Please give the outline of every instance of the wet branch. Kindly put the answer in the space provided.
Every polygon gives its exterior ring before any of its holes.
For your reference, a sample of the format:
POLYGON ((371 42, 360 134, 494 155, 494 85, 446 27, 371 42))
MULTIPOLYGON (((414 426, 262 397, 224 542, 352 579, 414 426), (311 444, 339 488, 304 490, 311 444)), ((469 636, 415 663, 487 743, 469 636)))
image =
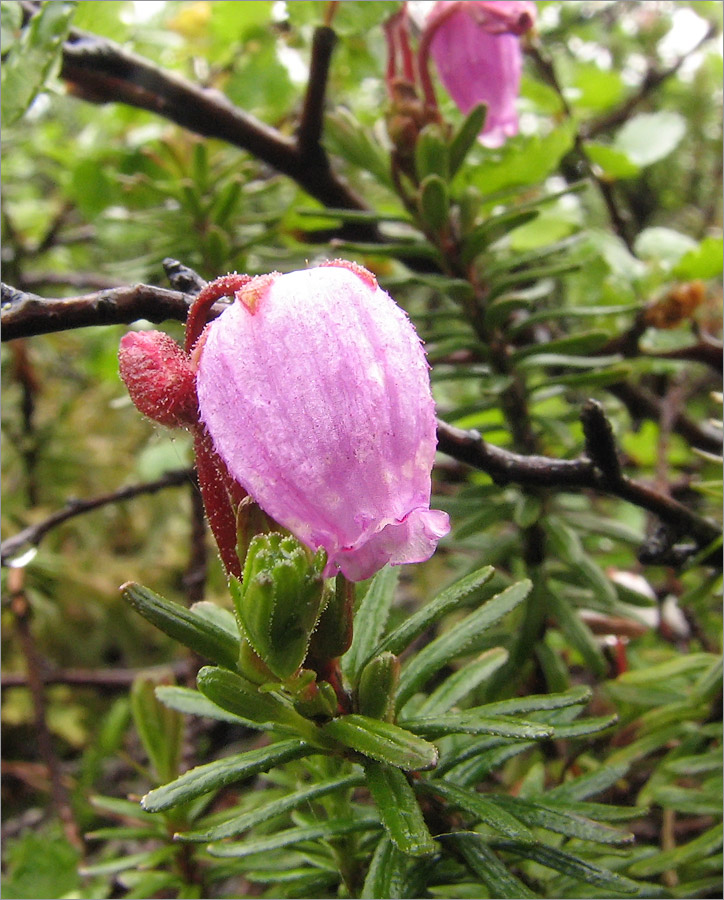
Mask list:
POLYGON ((138 496, 157 492, 168 487, 184 485, 194 478, 194 469, 180 469, 167 472, 163 477, 154 481, 130 486, 86 500, 69 501, 65 507, 38 523, 24 529, 17 534, 3 541, 0 547, 0 556, 3 565, 7 565, 12 558, 25 547, 37 545, 47 533, 68 520, 104 506, 124 501, 138 496))
POLYGON ((621 472, 611 434, 606 441, 596 442, 602 430, 608 430, 602 423, 603 412, 590 410, 599 405, 589 401, 582 418, 587 434, 587 445, 590 453, 595 446, 596 458, 581 456, 571 460, 517 454, 487 443, 477 432, 461 430, 438 419, 438 447, 440 451, 487 473, 499 484, 513 483, 528 487, 543 487, 574 491, 593 490, 617 497, 652 513, 667 527, 675 538, 689 536, 696 542, 695 551, 705 548, 721 537, 721 530, 716 523, 695 513, 678 501, 643 483, 630 478, 621 472))
MULTIPOLYGON (((63 47, 60 75, 69 85, 70 92, 81 99, 97 103, 119 102, 157 114, 199 135, 219 139, 247 152, 293 180, 310 195, 328 207, 366 211, 367 205, 332 169, 327 155, 320 143, 324 98, 331 54, 334 44, 334 31, 322 26, 315 35, 308 87, 298 137, 293 139, 260 121, 235 105, 220 91, 204 88, 176 74, 158 67, 148 60, 126 50, 112 41, 72 28, 63 47)), ((373 223, 355 222, 344 225, 342 231, 347 238, 377 242, 381 239, 373 223)), ((26 18, 37 11, 37 4, 25 1, 22 5, 26 18)))

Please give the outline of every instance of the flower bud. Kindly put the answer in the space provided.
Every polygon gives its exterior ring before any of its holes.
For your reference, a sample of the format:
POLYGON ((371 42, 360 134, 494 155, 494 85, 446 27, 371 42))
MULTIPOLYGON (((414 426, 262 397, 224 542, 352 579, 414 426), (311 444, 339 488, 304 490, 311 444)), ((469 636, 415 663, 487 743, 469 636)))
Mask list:
POLYGON ((450 530, 446 513, 430 509, 431 473, 436 446, 436 420, 424 350, 408 318, 368 271, 351 263, 338 261, 312 269, 254 279, 237 291, 233 305, 207 327, 199 356, 197 379, 200 416, 229 471, 268 515, 313 550, 327 550, 326 577, 340 571, 353 582, 368 578, 385 565, 418 562, 431 557, 438 540, 450 530))
POLYGON ((189 426, 198 423, 197 403, 193 368, 188 357, 169 335, 158 331, 130 332, 122 338, 119 353, 119 364, 120 374, 136 407, 146 416, 166 426, 189 426))
POLYGON ((324 581, 322 575, 325 554, 319 553, 311 562, 308 553, 292 536, 270 533, 254 537, 249 546, 241 582, 232 578, 232 593, 239 622, 244 634, 256 653, 269 670, 280 679, 286 679, 295 673, 304 660, 312 633, 317 623, 324 601, 324 581))

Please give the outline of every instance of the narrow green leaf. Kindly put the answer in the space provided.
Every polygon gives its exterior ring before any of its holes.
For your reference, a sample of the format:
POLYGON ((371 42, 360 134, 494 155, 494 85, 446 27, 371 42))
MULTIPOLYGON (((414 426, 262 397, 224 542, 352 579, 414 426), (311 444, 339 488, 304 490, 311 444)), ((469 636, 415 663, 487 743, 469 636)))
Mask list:
POLYGON ((151 791, 142 798, 141 803, 143 809, 149 812, 158 812, 191 800, 201 795, 235 782, 250 778, 293 759, 299 759, 317 751, 301 740, 285 740, 257 749, 234 755, 199 766, 186 772, 173 782, 151 791))
POLYGON ((292 846, 299 843, 318 840, 327 840, 350 833, 378 828, 380 823, 376 815, 368 815, 355 818, 350 817, 328 820, 317 825, 293 827, 270 835, 243 842, 233 842, 222 844, 213 844, 208 847, 208 851, 212 856, 240 858, 292 846))
POLYGON ((588 667, 601 678, 606 674, 607 666, 601 650, 588 626, 584 623, 577 611, 555 590, 550 590, 547 595, 550 611, 564 635, 574 648, 580 653, 588 667))
POLYGON ((592 691, 588 686, 578 685, 564 692, 552 694, 529 695, 491 703, 472 708, 465 712, 472 714, 477 713, 485 716, 500 715, 513 715, 538 711, 555 710, 586 703, 592 698, 592 691))
POLYGON ((59 61, 62 45, 68 33, 76 6, 76 2, 54 2, 42 4, 32 17, 18 40, 9 51, 7 59, 3 59, 2 76, 2 105, 1 114, 3 126, 9 126, 18 121, 31 104, 59 61))
POLYGON ((93 865, 80 867, 80 873, 85 876, 109 875, 118 873, 128 869, 143 868, 150 868, 167 860, 174 852, 173 846, 169 845, 152 851, 148 850, 133 854, 127 854, 121 857, 108 860, 93 865))
POLYGON ((418 136, 415 146, 415 165, 418 181, 422 182, 427 177, 434 174, 447 181, 449 174, 449 151, 440 126, 433 123, 424 127, 418 136))
POLYGON ((360 896, 363 900, 378 900, 382 898, 389 900, 397 900, 405 896, 406 881, 405 877, 409 858, 405 856, 385 834, 379 841, 371 860, 360 896))
POLYGON ((627 843, 633 841, 634 836, 578 815, 571 814, 560 809, 555 809, 542 803, 503 794, 498 794, 490 796, 490 802, 497 805, 527 825, 533 827, 540 827, 556 833, 589 841, 608 844, 627 843))
POLYGON ((445 228, 449 220, 450 206, 450 200, 446 183, 439 175, 431 174, 424 179, 420 186, 418 198, 418 206, 422 221, 427 230, 433 235, 439 235, 445 228))
POLYGON ((370 758, 411 771, 430 769, 436 765, 438 758, 437 748, 432 744, 396 725, 360 715, 353 714, 334 719, 322 727, 322 734, 370 758))
POLYGON ((504 648, 496 647, 484 652, 475 660, 464 666, 441 683, 421 705, 416 711, 418 716, 437 716, 445 713, 499 669, 508 660, 508 653, 504 648))
POLYGON ((177 777, 183 735, 181 714, 161 704, 155 693, 156 682, 149 677, 140 676, 135 679, 130 692, 132 713, 135 725, 149 759, 160 781, 165 783, 177 777))
POLYGON ((487 111, 485 104, 478 104, 471 109, 450 142, 449 149, 449 173, 451 178, 455 175, 463 163, 468 153, 475 144, 480 133, 484 127, 487 111))
POLYGON ((441 837, 443 842, 454 849, 464 861, 472 873, 483 881, 490 891, 490 896, 504 900, 517 900, 537 897, 526 885, 510 873, 508 869, 490 849, 482 835, 472 832, 459 832, 441 837))
POLYGON ((535 219, 539 214, 538 210, 531 209, 527 210, 515 209, 505 213, 491 217, 471 231, 464 239, 461 256, 462 261, 466 264, 470 262, 487 247, 499 240, 511 231, 535 219))
POLYGON ((397 698, 397 708, 401 709, 410 697, 434 674, 451 660, 464 654, 486 629, 496 622, 522 602, 531 590, 532 585, 530 581, 524 580, 507 588, 439 636, 413 657, 402 671, 397 698))
POLYGON ((628 771, 629 765, 623 764, 615 766, 608 765, 597 768, 592 772, 567 781, 547 791, 544 799, 563 803, 571 801, 580 801, 604 792, 617 783, 628 771))
POLYGON ((383 824, 390 838, 401 852, 411 856, 427 856, 436 852, 436 845, 428 829, 413 790, 403 772, 398 768, 368 759, 364 764, 367 783, 383 824))
POLYGON ((572 814, 600 822, 625 822, 645 816, 649 812, 648 807, 642 806, 618 806, 606 803, 579 801, 566 801, 562 803, 550 801, 546 793, 545 801, 549 808, 572 814))
POLYGON ((619 676, 618 681, 630 685, 656 684, 660 682, 665 682, 677 677, 686 676, 710 665, 719 659, 714 655, 706 653, 693 653, 682 656, 677 654, 665 662, 630 671, 619 676))
POLYGON ((212 662, 230 669, 235 669, 239 654, 239 643, 224 629, 193 611, 174 602, 165 599, 143 586, 133 583, 128 583, 122 587, 122 596, 134 609, 155 626, 168 635, 212 662))
POLYGON ((603 889, 627 894, 638 892, 639 886, 631 880, 559 849, 539 842, 528 844, 517 842, 496 840, 490 843, 493 848, 513 853, 574 878, 603 889))
POLYGON ((343 674, 352 685, 356 685, 357 680, 363 666, 375 653, 375 648, 385 627, 394 598, 401 567, 384 566, 373 578, 356 612, 352 643, 341 660, 343 674))
POLYGON ((413 718, 405 720, 405 726, 414 733, 434 737, 450 734, 488 734, 501 736, 517 740, 544 739, 552 737, 554 733, 553 726, 506 716, 482 716, 473 711, 453 713, 442 716, 413 718))
POLYGON ((352 775, 320 782, 290 793, 285 796, 235 816, 213 827, 203 830, 184 832, 174 835, 178 840, 195 842, 216 840, 236 835, 270 819, 283 814, 315 799, 337 791, 342 792, 365 783, 362 775, 352 775))
POLYGON ((394 717, 394 701, 399 680, 400 664, 396 656, 387 651, 372 659, 364 668, 360 676, 357 697, 358 710, 361 714, 377 719, 391 721, 394 717))
POLYGON ((371 655, 376 655, 386 650, 398 655, 416 638, 435 622, 467 602, 472 595, 492 578, 495 570, 490 566, 486 566, 457 581, 443 591, 394 630, 377 646, 371 655))
POLYGON ((224 669, 208 666, 201 669, 197 676, 197 684, 201 692, 212 701, 225 710, 253 722, 256 726, 264 729, 275 728, 291 729, 301 737, 317 744, 319 740, 318 730, 314 724, 272 694, 259 691, 258 686, 239 675, 224 669))
POLYGON ((618 717, 615 713, 609 716, 593 717, 587 718, 576 722, 565 724, 555 724, 553 737, 557 739, 570 739, 584 737, 599 733, 615 725, 618 721, 618 717))
MULTIPOLYGON (((580 354, 593 353, 610 340, 610 333, 601 329, 583 332, 546 342, 544 346, 546 353, 565 353, 580 354)), ((511 358, 514 364, 527 357, 540 352, 542 346, 538 344, 533 344, 515 351, 511 358)))
POLYGON ((513 814, 494 802, 495 796, 478 792, 438 779, 427 781, 420 781, 418 789, 436 794, 444 799, 452 807, 460 809, 474 817, 474 822, 482 822, 505 837, 523 841, 530 841, 534 839, 532 832, 513 814))
POLYGON ((661 852, 650 858, 638 861, 631 866, 629 871, 636 877, 648 877, 666 871, 676 869, 684 865, 707 857, 719 851, 722 847, 723 835, 723 826, 719 824, 687 843, 669 850, 661 852))
POLYGON ((195 715, 252 727, 256 727, 254 722, 228 712, 222 709, 198 691, 188 688, 177 686, 157 686, 156 695, 160 701, 170 708, 188 715, 195 715))

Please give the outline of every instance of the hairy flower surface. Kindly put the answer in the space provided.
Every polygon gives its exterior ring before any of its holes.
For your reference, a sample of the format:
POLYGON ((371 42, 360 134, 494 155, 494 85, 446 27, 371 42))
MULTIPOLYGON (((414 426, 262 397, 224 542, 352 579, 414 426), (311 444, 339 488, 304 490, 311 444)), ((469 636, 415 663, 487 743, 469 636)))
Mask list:
POLYGON ((339 570, 353 582, 368 578, 384 565, 427 560, 450 527, 446 513, 430 509, 431 473, 436 445, 436 422, 426 359, 421 343, 405 313, 379 288, 373 275, 355 264, 338 261, 312 269, 255 278, 236 292, 234 304, 207 327, 199 344, 197 382, 200 416, 231 474, 269 515, 312 549, 324 548, 328 554, 327 576, 339 570))
POLYGON ((522 56, 518 36, 531 28, 535 20, 536 6, 530 2, 469 0, 465 3, 454 0, 438 0, 425 25, 426 37, 441 80, 452 98, 464 114, 477 105, 484 102, 487 107, 486 121, 480 139, 486 146, 497 147, 519 131, 516 107, 522 67, 522 56))

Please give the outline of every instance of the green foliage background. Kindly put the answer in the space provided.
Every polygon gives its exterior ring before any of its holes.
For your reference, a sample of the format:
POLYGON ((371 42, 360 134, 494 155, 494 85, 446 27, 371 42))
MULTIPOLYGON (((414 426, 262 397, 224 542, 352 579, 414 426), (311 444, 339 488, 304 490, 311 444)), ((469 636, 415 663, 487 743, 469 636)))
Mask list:
MULTIPOLYGON (((701 424, 722 418, 718 378, 705 363, 671 357, 704 335, 721 336, 721 3, 538 2, 537 42, 555 67, 559 91, 529 53, 521 89, 521 134, 496 152, 475 144, 456 173, 443 170, 434 133, 418 149, 418 173, 444 183, 444 210, 433 198, 406 209, 391 180, 385 109, 383 21, 398 8, 397 2, 342 2, 332 23, 339 36, 330 74, 323 142, 335 169, 365 198, 390 246, 322 242, 318 233, 344 222, 262 161, 220 141, 203 139, 153 114, 118 104, 90 103, 58 78, 60 46, 69 26, 109 38, 162 67, 216 90, 284 135, 293 135, 303 102, 313 29, 323 22, 327 4, 316 2, 45 3, 42 22, 21 30, 21 3, 2 1, 3 95, 2 221, 4 282, 43 296, 70 296, 137 281, 166 285, 163 257, 177 258, 208 280, 227 272, 289 271, 330 255, 366 264, 411 316, 427 346, 439 416, 458 428, 477 429, 491 444, 523 452, 500 398, 514 379, 522 388, 540 454, 570 459, 584 451, 579 412, 589 396, 601 401, 613 425, 626 472, 675 494, 705 517, 720 519, 721 469, 717 454, 694 449, 674 424, 678 412, 701 424), (471 314, 469 289, 446 264, 434 233, 451 209, 467 234, 467 253, 494 290, 485 322, 514 348, 507 372, 491 357, 471 314), (635 353, 595 353, 629 330, 643 308, 699 281, 702 302, 667 328, 646 328, 635 353), (638 416, 610 387, 626 381, 660 398, 661 417, 638 416), (422 274, 399 261, 401 252, 442 264, 443 274, 422 274), (646 72, 662 73, 671 70, 627 109, 646 72), (671 35, 706 33, 710 35, 692 54, 671 35), (624 216, 629 246, 611 220, 606 191, 624 216), (538 217, 505 220, 507 212, 534 209, 538 217)), ((580 856, 641 883, 638 896, 715 897, 721 885, 720 580, 706 564, 641 566, 635 553, 656 524, 644 510, 610 496, 495 485, 490 476, 441 456, 434 486, 435 504, 450 513, 454 531, 430 562, 401 571, 389 616, 392 629, 455 580, 487 564, 498 568, 486 598, 529 575, 534 582, 532 598, 470 648, 470 657, 505 646, 511 660, 470 694, 473 705, 587 685, 594 690, 590 716, 619 715, 618 725, 585 740, 549 742, 501 760, 485 785, 518 798, 604 799, 612 808, 635 807, 633 849, 570 841, 580 856), (525 545, 535 527, 545 535, 546 558, 532 565, 525 545), (681 614, 673 622, 651 616, 675 602, 681 614), (601 773, 592 793, 570 786, 601 773), (627 673, 616 655, 625 645, 627 673)), ((25 686, 3 691, 5 897, 170 896, 277 896, 280 875, 245 864, 213 865, 195 847, 206 882, 184 881, 184 861, 162 825, 128 801, 169 779, 142 728, 153 699, 61 680, 46 687, 46 717, 76 820, 84 833, 120 821, 129 832, 85 842, 83 878, 49 796, 49 782, 35 751, 33 699, 25 686), (39 839, 53 864, 37 866, 39 839)), ((140 418, 117 375, 117 347, 126 326, 104 326, 35 337, 3 345, 3 534, 6 538, 78 498, 92 497, 192 465, 190 439, 140 418)), ((130 578, 186 605, 193 596, 193 483, 103 507, 49 532, 23 569, 34 640, 46 670, 131 670, 173 665, 186 678, 190 656, 122 603, 117 587, 130 578)), ((456 863, 407 878, 405 890, 376 882, 377 896, 493 897, 495 890, 461 845, 456 863)), ((252 734, 234 724, 194 718, 180 747, 183 768, 255 746, 252 734)), ((515 858, 511 866, 539 896, 612 896, 611 889, 561 868, 515 858)), ((287 878, 289 896, 339 896, 339 874, 320 849, 307 848, 287 878)), ((27 666, 6 586, 3 619, 3 672, 21 674, 27 666)), ((204 598, 230 610, 225 578, 209 542, 204 598)), ((275 797, 310 776, 292 761, 266 784, 275 797)), ((392 872, 394 847, 360 840, 348 846, 392 872)), ((224 803, 249 811, 269 792, 233 788, 224 803)), ((443 113, 456 133, 464 121, 438 87, 443 113)), ((461 668, 454 657, 430 688, 461 668)), ((438 635, 458 622, 455 613, 437 623, 438 635)), ((184 811, 186 825, 206 810, 184 811)), ((180 339, 179 322, 162 327, 180 339)))

